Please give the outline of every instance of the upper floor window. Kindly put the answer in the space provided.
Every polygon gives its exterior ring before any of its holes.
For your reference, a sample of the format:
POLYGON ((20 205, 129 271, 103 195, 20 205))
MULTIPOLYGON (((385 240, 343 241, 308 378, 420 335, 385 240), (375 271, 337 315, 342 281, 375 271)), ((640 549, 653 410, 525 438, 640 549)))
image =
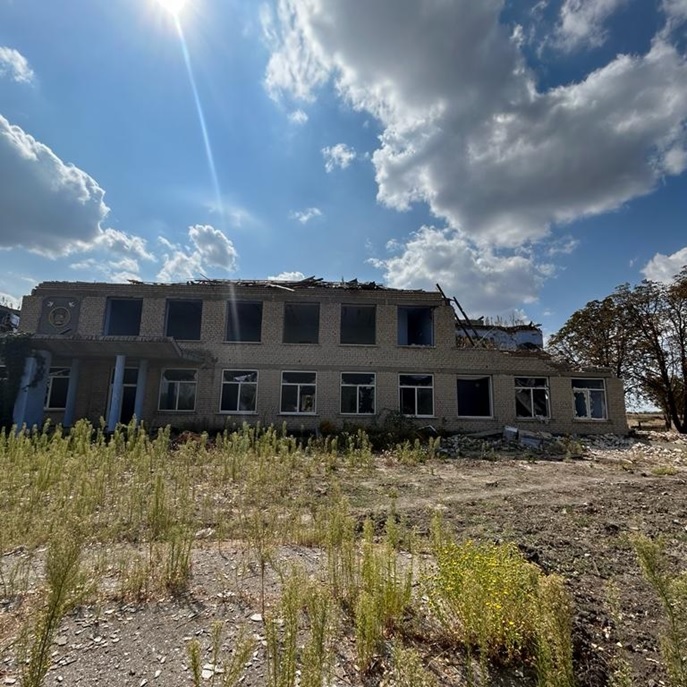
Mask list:
POLYGON ((375 305, 365 306, 341 305, 341 313, 340 344, 376 344, 376 309, 375 305))
POLYGON ((398 306, 398 345, 405 346, 409 345, 430 346, 434 346, 433 317, 433 307, 412 307, 398 306))
POLYGON ((284 303, 284 320, 283 339, 284 343, 296 343, 317 344, 319 341, 319 323, 320 307, 319 303, 284 303))
POLYGON ((45 409, 52 410, 62 410, 66 408, 66 404, 69 385, 70 369, 67 367, 50 367, 47 383, 45 403, 45 409))
POLYGON ((375 373, 341 373, 341 414, 375 414, 375 385, 376 377, 375 373))
POLYGON ((492 417, 491 383, 491 378, 488 376, 457 377, 457 395, 458 417, 492 417))
POLYGON ((165 336, 172 337, 182 340, 200 340, 201 334, 202 304, 202 300, 167 300, 167 306, 165 336))
POLYGON ((105 335, 138 336, 140 332, 141 317, 142 309, 142 299, 129 298, 125 299, 115 298, 109 298, 107 304, 105 326, 105 335))
POLYGON ((168 369, 163 371, 161 380, 159 402, 159 410, 176 411, 191 411, 195 410, 197 380, 197 370, 193 369, 168 369))
POLYGON ((223 370, 223 377, 221 395, 220 412, 237 413, 256 413, 257 386, 258 376, 257 371, 253 370, 223 370))
POLYGON ((572 379, 572 385, 574 408, 574 417, 577 419, 585 419, 602 420, 607 419, 607 410, 605 384, 604 379, 572 379))
POLYGON ((226 335, 225 340, 231 342, 260 342, 262 322, 263 306, 262 302, 240 301, 232 301, 228 301, 227 308, 226 335))
POLYGON ((433 405, 433 375, 428 374, 399 375, 400 405, 401 413, 405 415, 422 417, 423 416, 432 417, 434 412, 433 405))
POLYGON ((516 416, 519 418, 535 418, 537 417, 548 418, 550 413, 549 408, 549 396, 548 383, 546 378, 535 378, 515 377, 515 386, 516 416))

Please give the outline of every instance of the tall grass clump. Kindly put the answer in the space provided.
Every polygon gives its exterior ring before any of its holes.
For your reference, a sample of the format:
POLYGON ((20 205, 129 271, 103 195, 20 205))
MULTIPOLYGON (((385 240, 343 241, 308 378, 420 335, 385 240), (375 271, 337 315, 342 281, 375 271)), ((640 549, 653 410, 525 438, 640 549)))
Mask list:
POLYGON ((687 571, 676 573, 671 571, 666 558, 664 544, 660 541, 654 541, 644 536, 638 536, 633 539, 633 545, 644 576, 658 597, 665 616, 665 628, 660 639, 660 648, 670 687, 687 687, 687 571))

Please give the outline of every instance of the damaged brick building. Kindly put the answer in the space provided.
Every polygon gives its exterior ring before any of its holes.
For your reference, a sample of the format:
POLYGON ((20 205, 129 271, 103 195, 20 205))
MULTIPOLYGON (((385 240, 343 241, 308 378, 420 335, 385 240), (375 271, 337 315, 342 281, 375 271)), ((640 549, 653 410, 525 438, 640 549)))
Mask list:
POLYGON ((245 421, 287 425, 294 429, 316 430, 324 421, 340 428, 345 423, 364 426, 393 411, 450 431, 481 431, 512 425, 558 433, 622 433, 627 430, 622 382, 605 369, 574 371, 555 363, 541 350, 505 350, 483 345, 466 345, 452 303, 440 292, 390 289, 373 283, 327 282, 312 278, 296 282, 206 280, 179 284, 44 282, 23 299, 19 331, 31 334, 36 355, 28 359, 14 415, 17 423, 39 424, 46 418, 69 426, 79 418, 105 419, 109 430, 135 416, 151 427, 167 425, 214 430, 245 421))

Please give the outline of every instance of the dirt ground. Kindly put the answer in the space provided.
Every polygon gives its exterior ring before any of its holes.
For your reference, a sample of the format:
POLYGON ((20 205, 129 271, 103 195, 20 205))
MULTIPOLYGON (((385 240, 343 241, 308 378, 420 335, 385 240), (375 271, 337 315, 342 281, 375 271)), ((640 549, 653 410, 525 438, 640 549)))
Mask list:
MULTIPOLYGON (((466 450, 459 457, 435 459, 420 465, 404 466, 382 455, 377 459, 374 470, 359 478, 343 477, 342 486, 361 522, 368 515, 381 525, 393 507, 402 523, 422 535, 428 532, 432 514, 439 510, 459 538, 476 538, 515 542, 526 557, 546 571, 564 576, 575 603, 574 631, 576 672, 580 687, 607 686, 619 657, 628 662, 633 672, 632 684, 649 687, 665 684, 657 643, 663 616, 654 594, 643 580, 629 539, 634 532, 663 537, 675 570, 687 570, 687 441, 669 434, 648 431, 627 439, 609 437, 582 443, 567 458, 528 451, 466 450), (609 584, 617 590, 617 612, 610 612, 609 584)), ((214 677, 210 654, 212 625, 218 620, 226 623, 221 652, 228 656, 239 628, 245 626, 257 641, 242 684, 251 687, 267 684, 258 572, 249 553, 240 543, 199 541, 194 549, 191 591, 183 602, 160 597, 143 604, 123 605, 106 601, 80 609, 65 619, 56 638, 46 685, 136 685, 192 685, 187 649, 190 640, 198 639, 204 651, 204 684, 220 684, 221 674, 214 677)), ((417 646, 442 685, 466 684, 453 654, 418 637, 417 646)), ((353 638, 338 644, 333 686, 362 685, 354 668, 353 638)), ((279 561, 297 561, 313 575, 327 562, 323 551, 304 547, 291 547, 278 550, 279 561)), ((20 684, 17 665, 11 649, 0 655, 0 684, 20 684)), ((530 685, 529 677, 518 673, 503 676, 489 684, 530 685)), ((277 591, 277 576, 269 572, 268 595, 277 591)), ((11 608, 7 605, 0 609, 7 633, 11 608)), ((380 676, 365 684, 390 684, 380 676)))

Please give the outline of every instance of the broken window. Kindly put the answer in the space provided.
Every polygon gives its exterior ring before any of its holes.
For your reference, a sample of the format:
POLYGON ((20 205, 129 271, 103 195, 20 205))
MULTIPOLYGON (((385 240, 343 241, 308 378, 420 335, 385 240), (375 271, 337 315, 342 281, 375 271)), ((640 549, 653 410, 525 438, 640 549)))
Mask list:
POLYGON ((316 411, 316 372, 282 372, 281 395, 281 413, 308 414, 314 414, 316 411))
POLYGON ((602 420, 607 419, 607 412, 605 383, 603 379, 572 379, 572 386, 574 405, 574 417, 578 419, 585 419, 602 420))
POLYGON ((223 377, 221 395, 220 412, 237 413, 252 413, 256 412, 257 385, 258 373, 254 370, 223 370, 223 377))
POLYGON ((317 344, 319 340, 319 312, 320 308, 319 303, 284 303, 284 322, 283 339, 284 343, 296 343, 317 344))
POLYGON ((263 306, 262 302, 234 301, 228 301, 227 311, 226 341, 233 342, 260 342, 262 321, 263 306))
POLYGON ((403 415, 422 417, 423 416, 433 416, 433 375, 428 374, 399 375, 400 403, 400 410, 403 415))
POLYGON ((461 377, 457 378, 457 395, 458 417, 492 417, 491 389, 491 378, 488 376, 476 377, 461 377))
POLYGON ((515 383, 516 416, 519 418, 549 418, 549 397, 548 382, 546 378, 534 378, 516 377, 515 383))
POLYGON ((200 340, 201 336, 202 300, 167 300, 166 324, 165 335, 180 340, 200 340))
POLYGON ((398 309, 398 345, 406 346, 411 345, 426 346, 430 346, 434 345, 433 327, 433 308, 429 307, 400 307, 398 309))
POLYGON ((342 373, 341 378, 341 414, 374 414, 375 410, 375 387, 376 375, 373 373, 342 373))
MULTIPOLYGON (((119 420, 120 423, 127 424, 131 421, 135 413, 135 406, 139 369, 136 367, 125 367, 123 376, 121 406, 119 420)), ((107 411, 104 417, 109 417, 111 399, 113 391, 115 372, 115 368, 111 368, 110 391, 108 398, 107 411)))
POLYGON ((376 344, 376 306, 363 306, 341 305, 341 317, 340 340, 340 344, 376 344))
POLYGON ((169 369, 163 371, 161 381, 159 403, 159 410, 174 411, 193 411, 195 407, 197 379, 197 370, 191 369, 169 369))
POLYGON ((70 369, 67 367, 50 367, 48 376, 45 401, 45 409, 50 410, 64 410, 66 406, 67 397, 69 385, 70 369))
POLYGON ((107 305, 105 325, 105 334, 115 336, 138 336, 140 332, 142 305, 142 299, 124 299, 110 298, 107 305))

